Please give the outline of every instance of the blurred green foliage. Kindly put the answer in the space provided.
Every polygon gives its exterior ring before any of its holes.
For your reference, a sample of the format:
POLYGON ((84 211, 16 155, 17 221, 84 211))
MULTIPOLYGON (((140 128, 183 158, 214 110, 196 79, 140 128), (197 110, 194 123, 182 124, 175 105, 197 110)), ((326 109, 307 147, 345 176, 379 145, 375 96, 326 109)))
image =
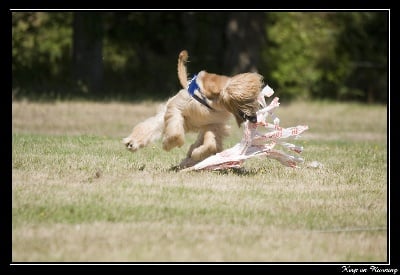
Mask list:
POLYGON ((386 103, 388 92, 388 11, 306 12, 220 12, 216 11, 182 12, 140 12, 136 11, 124 12, 104 11, 101 15, 102 38, 102 89, 91 91, 74 77, 74 72, 78 71, 73 59, 74 43, 74 12, 12 12, 12 78, 13 97, 34 99, 81 98, 124 100, 164 99, 176 93, 180 88, 176 73, 176 64, 179 51, 187 48, 190 56, 188 65, 189 77, 203 69, 210 72, 229 75, 235 73, 237 68, 254 67, 265 77, 265 81, 285 100, 306 99, 318 99, 386 103), (265 35, 257 35, 257 28, 261 28, 265 35), (236 66, 240 61, 242 66, 236 66))
POLYGON ((327 13, 318 13, 282 12, 269 15, 270 21, 267 28, 268 37, 270 42, 269 46, 264 51, 264 59, 267 61, 269 70, 271 73, 271 80, 275 83, 272 85, 280 88, 288 98, 309 98, 314 87, 321 79, 324 70, 318 68, 318 62, 324 58, 334 56, 335 35, 336 29, 329 20, 326 20, 327 13))
POLYGON ((72 17, 72 13, 62 12, 64 13, 55 12, 51 13, 41 12, 14 12, 12 15, 12 63, 13 93, 20 91, 22 95, 27 94, 34 94, 38 91, 44 90, 48 91, 49 95, 59 92, 64 92, 63 88, 68 86, 70 69, 70 61, 72 29, 71 27, 72 17))

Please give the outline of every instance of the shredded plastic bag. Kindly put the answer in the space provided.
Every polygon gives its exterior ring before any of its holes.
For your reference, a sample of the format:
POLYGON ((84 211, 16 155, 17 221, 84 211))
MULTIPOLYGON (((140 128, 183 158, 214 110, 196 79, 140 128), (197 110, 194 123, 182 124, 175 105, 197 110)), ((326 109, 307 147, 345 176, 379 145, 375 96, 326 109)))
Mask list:
POLYGON ((252 157, 267 157, 278 161, 285 166, 296 168, 298 164, 304 162, 304 159, 298 156, 287 153, 286 151, 290 151, 300 155, 304 148, 287 142, 287 140, 298 138, 302 133, 308 129, 308 125, 300 125, 293 127, 285 128, 279 127, 280 119, 274 114, 274 110, 279 107, 279 97, 273 98, 269 105, 266 104, 265 97, 271 97, 274 92, 267 84, 260 93, 258 100, 260 104, 263 108, 257 112, 257 122, 253 123, 249 121, 244 122, 244 130, 241 142, 228 149, 207 158, 193 166, 185 169, 182 171, 201 170, 219 170, 231 168, 239 168, 243 165, 244 161, 252 157), (285 150, 275 149, 276 145, 285 150), (267 122, 268 118, 272 119, 272 123, 267 122))

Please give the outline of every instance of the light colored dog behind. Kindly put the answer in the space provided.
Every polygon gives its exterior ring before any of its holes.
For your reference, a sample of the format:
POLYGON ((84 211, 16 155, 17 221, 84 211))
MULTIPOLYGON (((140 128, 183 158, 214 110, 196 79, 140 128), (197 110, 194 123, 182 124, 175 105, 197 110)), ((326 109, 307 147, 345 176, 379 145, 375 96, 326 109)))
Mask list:
POLYGON ((198 132, 197 141, 189 147, 186 158, 182 160, 178 167, 183 168, 190 167, 208 157, 223 150, 223 140, 229 133, 228 119, 233 115, 239 127, 246 119, 255 122, 257 111, 260 107, 257 98, 262 88, 263 82, 263 77, 256 73, 245 73, 236 75, 232 77, 214 74, 202 71, 190 81, 188 82, 186 64, 188 57, 187 51, 182 51, 179 55, 177 68, 179 81, 183 87, 177 94, 169 99, 155 115, 136 125, 129 136, 122 141, 131 153, 162 137, 162 146, 164 150, 169 151, 176 147, 181 147, 185 141, 185 132, 198 132), (196 91, 200 100, 196 100, 190 92, 194 89, 188 88, 190 84, 195 85, 196 91))

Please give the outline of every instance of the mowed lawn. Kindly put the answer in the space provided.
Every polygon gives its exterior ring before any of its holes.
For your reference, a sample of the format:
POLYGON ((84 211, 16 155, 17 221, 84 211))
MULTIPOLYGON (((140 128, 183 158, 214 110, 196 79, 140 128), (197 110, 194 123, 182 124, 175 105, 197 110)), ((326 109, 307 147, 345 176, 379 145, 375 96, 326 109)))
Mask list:
MULTIPOLYGON (((184 147, 164 152, 159 141, 134 153, 127 151, 120 140, 128 135, 135 124, 156 113, 158 102, 145 102, 138 104, 75 102, 39 103, 20 101, 12 102, 12 261, 16 263, 25 262, 179 262, 326 263, 384 263, 388 261, 388 203, 387 106, 318 102, 286 104, 283 100, 276 112, 283 128, 305 123, 310 128, 294 143, 305 147, 302 156, 306 161, 297 169, 282 166, 279 162, 266 158, 247 160, 242 170, 186 172, 177 172, 171 168, 183 159, 195 135, 188 135, 184 147), (316 168, 308 167, 314 160, 322 164, 316 168)), ((230 147, 240 141, 243 132, 231 120, 232 134, 226 141, 225 147, 230 147)))

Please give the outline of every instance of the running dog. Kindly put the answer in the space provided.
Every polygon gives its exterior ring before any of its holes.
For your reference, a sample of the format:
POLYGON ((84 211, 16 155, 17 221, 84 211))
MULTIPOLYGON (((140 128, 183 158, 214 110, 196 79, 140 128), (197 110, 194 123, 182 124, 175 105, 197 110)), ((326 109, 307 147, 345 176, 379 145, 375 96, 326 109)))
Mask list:
POLYGON ((180 169, 192 166, 210 156, 223 150, 223 139, 229 135, 229 119, 233 115, 239 127, 246 120, 257 122, 256 112, 261 108, 257 98, 262 89, 263 83, 263 77, 257 73, 242 73, 230 77, 202 71, 188 80, 186 64, 188 60, 188 52, 184 50, 179 54, 177 68, 179 81, 183 88, 166 102, 156 115, 136 125, 129 136, 122 140, 128 150, 133 152, 162 137, 162 148, 167 151, 183 145, 185 141, 185 132, 198 132, 197 140, 190 147, 185 158, 181 162, 178 167, 180 169))

